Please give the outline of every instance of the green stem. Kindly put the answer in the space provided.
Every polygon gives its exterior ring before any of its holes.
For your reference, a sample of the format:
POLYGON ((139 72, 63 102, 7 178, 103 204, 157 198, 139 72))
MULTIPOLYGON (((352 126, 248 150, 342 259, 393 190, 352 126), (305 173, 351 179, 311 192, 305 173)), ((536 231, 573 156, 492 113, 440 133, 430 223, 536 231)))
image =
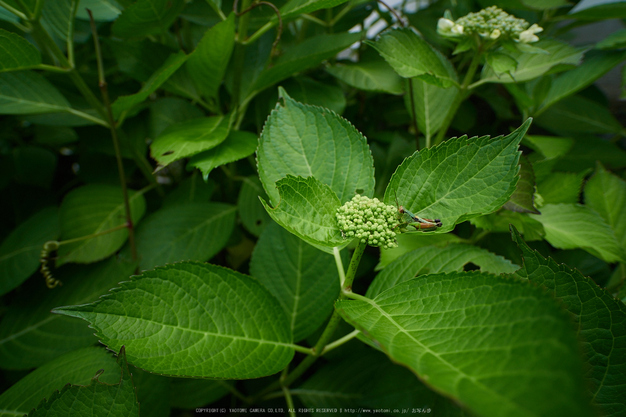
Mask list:
POLYGON ((114 147, 119 177, 122 189, 126 221, 126 226, 128 227, 129 241, 133 261, 138 260, 135 240, 134 227, 130 209, 130 204, 126 182, 126 178, 124 170, 118 136, 107 87, 102 60, 102 56, 95 22, 90 10, 88 10, 95 48, 99 78, 99 85, 101 92, 104 105, 106 109, 106 114, 114 147))
POLYGON ((333 342, 326 345, 323 351, 323 355, 330 351, 346 343, 356 337, 360 332, 359 330, 354 330, 354 331, 338 339, 333 342))
POLYGON ((0 0, 0 6, 4 8, 18 17, 23 20, 28 20, 27 16, 19 10, 12 7, 5 2, 0 0))
POLYGON ((292 396, 288 388, 288 386, 284 385, 284 381, 288 373, 288 367, 286 367, 283 371, 280 378, 281 387, 286 401, 289 412, 290 417, 295 417, 296 415, 295 413, 295 409, 292 396))
POLYGON ((72 66, 63 53, 58 47, 54 41, 43 27, 39 21, 31 21, 33 37, 41 42, 43 47, 51 53, 53 57, 57 59, 61 65, 61 66, 69 69, 68 74, 78 89, 90 105, 106 120, 107 116, 101 102, 97 99, 95 95, 87 85, 76 69, 72 66))
POLYGON ((458 93, 453 103, 449 108, 443 123, 435 139, 435 145, 440 144, 443 140, 460 104, 467 98, 471 89, 470 84, 475 74, 481 59, 482 55, 479 50, 473 57, 462 84, 461 85, 458 93))
POLYGON ((348 3, 340 12, 335 15, 333 19, 329 24, 329 26, 333 26, 347 14, 353 8, 352 3, 353 2, 348 2, 348 3))
MULTIPOLYGON (((245 56, 246 47, 243 43, 247 36, 250 15, 249 13, 245 13, 239 17, 238 31, 237 32, 235 49, 233 59, 233 67, 235 72, 234 76, 233 91, 233 103, 238 107, 239 107, 241 91, 241 85, 245 56)), ((250 7, 251 0, 242 0, 241 10, 246 10, 250 7)))
POLYGON ((241 41, 242 46, 243 45, 247 45, 253 43, 269 30, 274 27, 277 23, 277 21, 271 20, 264 25, 255 32, 255 33, 245 40, 241 41))
POLYGON ((308 20, 319 25, 323 27, 327 27, 328 25, 328 23, 320 19, 308 14, 304 14, 299 17, 301 17, 306 20, 308 20))
POLYGON ((344 286, 343 285, 345 281, 345 272, 340 254, 340 252, 338 247, 333 247, 333 254, 336 264, 340 281, 340 286, 344 286))
MULTIPOLYGON (((265 397, 266 394, 283 387, 287 387, 301 376, 307 370, 314 364, 316 360, 324 354, 327 345, 341 321, 341 317, 337 310, 335 310, 314 347, 310 351, 311 354, 302 360, 299 364, 292 372, 287 374, 279 380, 270 385, 251 398, 249 402, 253 403, 260 399, 265 397)), ((348 298, 348 294, 352 294, 351 289, 359 263, 365 250, 366 244, 359 241, 352 256, 346 277, 343 283, 339 297, 340 300, 348 298)), ((348 340, 345 336, 330 344, 336 347, 348 340)))
MULTIPOLYGON (((417 124, 416 115, 416 111, 414 97, 413 86, 413 82, 412 77, 408 79, 409 92, 411 111, 411 115, 413 123, 415 134, 416 150, 418 151, 420 150, 419 137, 419 129, 417 124)), ((430 137, 427 137, 426 146, 428 149, 430 146, 430 137)))
POLYGON ((122 224, 113 228, 100 232, 88 235, 83 236, 76 238, 57 242, 59 246, 79 242, 85 240, 94 238, 111 233, 126 228, 127 226, 126 224, 122 224))

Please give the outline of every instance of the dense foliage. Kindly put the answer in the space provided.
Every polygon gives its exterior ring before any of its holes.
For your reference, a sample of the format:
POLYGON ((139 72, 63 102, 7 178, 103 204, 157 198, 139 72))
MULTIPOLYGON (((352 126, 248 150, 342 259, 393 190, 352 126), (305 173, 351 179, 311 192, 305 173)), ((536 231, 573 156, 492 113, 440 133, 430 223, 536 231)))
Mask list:
POLYGON ((498 416, 626 416, 626 157, 624 131, 607 96, 593 83, 626 60, 626 29, 594 42, 574 37, 578 28, 626 17, 626 2, 584 0, 574 5, 565 0, 445 1, 388 3, 363 0, 79 0, 0 0, 0 242, 0 368, 3 375, 0 416, 187 416, 195 413, 232 414, 253 409, 285 415, 332 415, 344 410, 371 410, 389 415, 412 414, 498 416))

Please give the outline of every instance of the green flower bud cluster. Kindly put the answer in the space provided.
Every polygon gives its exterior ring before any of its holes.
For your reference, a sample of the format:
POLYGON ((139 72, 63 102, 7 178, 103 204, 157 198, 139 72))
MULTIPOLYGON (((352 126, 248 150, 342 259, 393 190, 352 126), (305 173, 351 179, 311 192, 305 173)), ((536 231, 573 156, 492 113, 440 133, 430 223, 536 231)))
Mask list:
POLYGON ((344 238, 358 238, 362 243, 366 243, 371 246, 379 246, 386 248, 397 247, 396 234, 393 230, 398 225, 398 212, 395 206, 387 205, 375 198, 371 199, 367 197, 359 195, 355 195, 352 200, 347 202, 337 210, 336 214, 339 227, 342 231, 344 238))
POLYGON ((457 38, 477 34, 483 38, 488 38, 494 40, 500 38, 507 38, 519 42, 526 43, 535 42, 540 39, 534 34, 540 32, 544 29, 535 24, 531 26, 526 20, 518 18, 505 12, 501 9, 495 6, 491 6, 478 12, 469 14, 460 18, 455 21, 447 18, 443 18, 439 19, 437 30, 442 35, 452 38, 457 38))

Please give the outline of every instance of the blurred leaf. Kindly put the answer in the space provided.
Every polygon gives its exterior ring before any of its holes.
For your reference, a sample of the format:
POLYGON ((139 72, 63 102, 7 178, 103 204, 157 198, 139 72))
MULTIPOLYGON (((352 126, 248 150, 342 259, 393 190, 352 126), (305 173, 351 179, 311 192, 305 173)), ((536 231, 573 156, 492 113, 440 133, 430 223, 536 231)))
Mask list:
POLYGON ((40 367, 27 375, 4 392, 0 397, 0 409, 8 415, 24 415, 36 407, 44 397, 49 398, 55 390, 60 390, 69 383, 80 385, 88 385, 96 373, 100 370, 104 370, 99 378, 100 382, 105 382, 111 384, 119 383, 120 379, 119 367, 113 357, 107 350, 100 347, 88 347, 70 352, 40 367))
POLYGON ((575 172, 587 168, 594 168, 597 161, 602 161, 604 165, 613 169, 626 167, 626 152, 614 144, 600 138, 587 135, 583 136, 577 136, 573 142, 572 148, 563 156, 557 160, 554 169, 562 171, 570 171, 575 172))
POLYGON ((0 29, 0 72, 29 68, 41 64, 41 55, 38 49, 25 39, 17 34, 0 29))
POLYGON ((560 135, 565 135, 579 133, 606 133, 621 134, 625 128, 616 120, 607 107, 585 97, 574 95, 560 101, 550 107, 535 118, 536 123, 542 127, 560 135))
POLYGON ((117 384, 112 385, 99 381, 99 372, 95 375, 88 386, 74 385, 68 384, 60 391, 56 391, 47 399, 42 400, 36 409, 31 411, 27 416, 36 417, 67 415, 65 416, 78 415, 86 417, 91 416, 95 417, 105 415, 113 417, 139 417, 139 404, 126 359, 124 347, 122 347, 118 355, 118 366, 121 370, 121 376, 117 384))
POLYGON ((573 8, 568 12, 568 17, 583 20, 600 20, 626 17, 626 3, 619 0, 582 0, 573 8))
MULTIPOLYGON (((124 202, 121 188, 113 186, 94 184, 80 187, 73 190, 64 197, 60 210, 61 240, 67 240, 84 237, 111 229, 126 223, 124 212, 124 202)), ((58 251, 57 267, 69 262, 88 263, 102 260, 118 250, 128 238, 128 230, 125 228, 114 232, 68 244, 61 245, 58 251)), ((131 216, 135 226, 145 213, 145 202, 143 194, 129 190, 128 194, 131 216)))
POLYGON ((279 302, 289 320, 294 342, 307 338, 323 324, 333 311, 333 304, 339 294, 339 275, 332 255, 320 251, 276 224, 272 223, 265 228, 256 245, 250 264, 250 273, 270 291, 279 302))
POLYGON ((366 296, 370 298, 375 297, 385 290, 392 288, 396 285, 414 278, 419 275, 463 271, 464 266, 471 263, 479 267, 481 271, 496 274, 515 272, 519 267, 508 260, 476 246, 460 243, 451 243, 445 247, 427 246, 416 249, 397 258, 389 264, 377 275, 367 291, 366 296))
POLYGON ((260 200, 260 198, 266 200, 267 196, 257 176, 251 176, 243 179, 237 202, 238 209, 241 221, 246 230, 255 236, 259 236, 271 219, 260 200))
POLYGON ((401 79, 393 69, 384 61, 370 61, 372 62, 346 63, 340 63, 326 68, 326 71, 347 84, 360 90, 382 92, 398 95, 403 93, 403 88, 401 79))
POLYGON ((554 172, 540 183, 537 186, 538 193, 542 196, 544 204, 578 203, 581 190, 584 179, 589 172, 586 170, 579 173, 572 173, 554 172))
POLYGON ((295 74, 318 65, 325 59, 332 57, 338 53, 361 39, 361 33, 342 33, 338 34, 325 34, 309 38, 294 47, 287 49, 281 57, 277 59, 273 66, 262 71, 251 86, 247 95, 249 99, 259 92, 295 74))
POLYGON ((223 142, 211 149, 194 155, 190 160, 187 166, 188 169, 195 168, 199 169, 206 180, 212 170, 222 165, 248 157, 254 153, 258 144, 258 135, 244 131, 231 131, 223 142))
POLYGON ((600 41, 595 45, 596 49, 605 50, 617 49, 621 49, 626 47, 626 29, 621 29, 617 31, 612 33, 605 38, 600 41))
POLYGON ((405 99, 405 103, 410 114, 413 113, 411 105, 415 105, 415 112, 418 129, 428 138, 432 138, 439 130, 442 126, 447 113, 441 110, 450 108, 456 100, 459 90, 454 86, 447 88, 443 88, 426 82, 418 78, 411 79, 413 98, 413 102, 408 94, 405 99))
POLYGON ((576 324, 585 356, 590 365, 586 376, 594 403, 600 407, 603 415, 616 416, 626 413, 626 383, 623 377, 626 367, 626 356, 622 354, 626 349, 626 306, 599 287, 590 279, 581 275, 578 271, 563 264, 558 264, 550 258, 546 259, 536 251, 532 250, 521 238, 515 229, 512 229, 513 238, 519 246, 524 260, 523 268, 518 271, 518 275, 550 290, 572 316, 571 322, 576 324))
POLYGON ((524 213, 518 213, 505 210, 499 210, 497 212, 471 219, 470 223, 477 227, 490 232, 504 232, 508 231, 511 224, 515 226, 524 236, 527 241, 532 241, 543 240, 545 233, 544 229, 541 223, 524 213))
POLYGON ((554 40, 541 40, 534 45, 549 52, 546 54, 531 54, 520 52, 511 52, 510 55, 518 63, 516 69, 506 74, 502 74, 498 75, 488 66, 483 67, 481 78, 476 85, 488 82, 503 83, 517 83, 530 80, 538 77, 546 73, 552 68, 558 65, 563 64, 578 65, 582 59, 583 50, 574 48, 566 43, 554 40))
POLYGON ((626 252, 626 217, 623 210, 626 205, 626 181, 607 171, 602 165, 598 163, 595 174, 589 179, 585 186, 584 193, 586 205, 597 212, 607 223, 612 229, 624 252, 626 252))
POLYGON ((135 42, 104 38, 103 43, 108 45, 116 59, 120 71, 141 82, 146 82, 153 74, 156 68, 160 68, 172 54, 172 51, 164 45, 146 40, 135 42))
POLYGON ((599 52, 584 60, 582 64, 575 68, 560 75, 552 81, 551 86, 541 106, 544 110, 560 100, 577 92, 590 85, 620 63, 626 58, 626 52, 609 52, 601 53, 599 52))
POLYGON ((207 30, 201 41, 190 56, 187 65, 189 74, 203 96, 211 97, 212 98, 217 97, 219 87, 223 79, 234 45, 235 32, 234 13, 231 13, 227 19, 207 30))
POLYGON ((172 54, 159 69, 154 72, 139 92, 131 95, 118 97, 112 105, 113 114, 116 119, 120 116, 122 112, 130 109, 144 101, 153 93, 175 72, 184 64, 188 57, 184 52, 180 51, 176 54, 172 54))
POLYGON ((150 136, 154 138, 159 136, 166 128, 173 124, 190 120, 202 118, 204 115, 202 111, 188 101, 177 97, 165 97, 150 104, 150 136))
POLYGON ((150 147, 152 157, 161 165, 165 166, 177 160, 198 154, 201 152, 214 148, 223 142, 227 138, 230 129, 231 119, 230 115, 224 116, 215 116, 189 120, 173 124, 164 130, 152 143, 150 147))
POLYGON ((55 172, 57 165, 57 155, 49 150, 40 147, 30 146, 24 146, 13 149, 13 155, 15 170, 15 180, 22 184, 27 184, 37 186, 44 188, 49 188, 54 178, 55 172))
POLYGON ((542 154, 545 158, 557 158, 567 153, 572 147, 574 142, 571 138, 534 135, 526 135, 521 142, 523 144, 542 154))
POLYGON ((447 232, 453 230, 455 225, 471 218, 494 211, 503 205, 514 192, 518 178, 520 152, 518 150, 519 143, 530 125, 530 118, 520 127, 505 137, 490 138, 486 136, 478 138, 454 138, 434 147, 421 150, 415 153, 401 164, 393 175, 385 192, 384 203, 395 204, 395 199, 408 210, 421 217, 441 220, 443 224, 435 233, 447 232))
POLYGON ((428 83, 444 88, 455 84, 457 77, 452 66, 445 57, 431 46, 411 28, 400 28, 384 32, 376 42, 364 41, 375 48, 381 55, 401 77, 408 78, 417 77, 428 83))
POLYGON ((282 19, 288 19, 292 17, 298 16, 318 10, 331 8, 345 3, 348 0, 289 0, 280 10, 282 19))
POLYGON ((15 228, 0 246, 0 291, 0 295, 10 291, 19 285, 39 269, 40 264, 39 260, 44 242, 56 240, 60 234, 59 223, 59 212, 57 208, 50 207, 39 212, 15 228))
POLYGON ((299 387, 293 390, 307 407, 316 410, 312 415, 321 416, 328 414, 321 410, 336 409, 376 409, 388 411, 386 415, 400 416, 402 410, 414 410, 414 414, 422 410, 433 409, 437 414, 453 417, 467 415, 450 400, 429 389, 423 384, 408 370, 393 363, 381 353, 369 348, 357 356, 345 358, 340 361, 334 361, 326 364, 299 387))
POLYGON ((56 307, 74 304, 82 304, 96 300, 99 296, 128 278, 135 270, 135 263, 127 263, 112 257, 102 262, 88 265, 69 265, 53 271, 54 277, 60 280, 63 284, 52 291, 43 285, 43 276, 38 280, 34 291, 29 288, 17 295, 5 312, 0 327, 0 366, 4 369, 28 369, 40 366, 70 351, 92 345, 97 341, 91 329, 86 328, 80 320, 51 314, 50 310, 56 307))
POLYGON ((529 213, 540 214, 534 205, 535 179, 531 163, 523 155, 520 159, 520 178, 516 186, 516 188, 510 199, 505 203, 503 207, 508 210, 524 213, 529 213))
POLYGON ((302 104, 293 100, 281 89, 284 104, 272 112, 263 128, 257 152, 257 162, 261 181, 272 205, 276 207, 279 203, 279 197, 275 182, 288 175, 307 177, 313 176, 321 183, 327 185, 339 198, 339 205, 351 199, 357 190, 362 190, 363 195, 372 196, 374 188, 374 173, 372 157, 364 137, 351 123, 332 112, 322 108, 302 104))
POLYGON ((190 204, 168 206, 153 213, 138 226, 136 236, 137 250, 141 255, 139 266, 143 270, 148 270, 158 266, 183 260, 200 261, 207 261, 221 250, 226 244, 234 228, 236 211, 235 207, 219 203, 188 203, 190 204))
POLYGON ((142 38, 146 36, 160 33, 168 28, 181 12, 185 5, 185 0, 139 0, 134 3, 125 9, 113 25, 112 31, 115 36, 122 38, 142 38))
POLYGON ((290 362, 294 354, 291 342, 292 337, 287 320, 277 301, 260 283, 250 277, 225 268, 207 264, 180 262, 135 276, 92 304, 57 308, 53 312, 87 320, 102 342, 113 350, 126 345, 129 361, 135 365, 150 372, 172 376, 243 379, 256 378, 277 373, 290 362), (132 314, 126 309, 129 302, 134 306, 132 314), (139 333, 132 329, 145 329, 139 333))
POLYGON ((336 220, 336 211, 342 204, 328 185, 322 183, 314 177, 305 178, 288 175, 286 177, 276 182, 276 191, 279 195, 278 203, 273 209, 266 201, 260 200, 272 219, 290 232, 309 243, 326 252, 332 253, 332 248, 346 245, 350 242, 343 239, 336 220))
MULTIPOLYGON (((310 78, 303 76, 296 76, 288 79, 281 83, 286 92, 295 100, 305 104, 328 108, 338 114, 342 114, 346 106, 346 99, 341 88, 335 85, 322 83, 310 78)), ((268 113, 275 107, 274 100, 267 102, 270 105, 268 113)), ((273 96, 277 99, 277 94, 273 96)))
POLYGON ((69 111, 70 107, 69 103, 53 85, 42 76, 37 73, 29 71, 0 73, 0 114, 32 114, 39 113, 69 111))
POLYGON ((89 16, 86 11, 88 8, 92 13, 93 17, 96 22, 108 22, 116 20, 118 16, 122 13, 122 7, 114 0, 80 0, 80 6, 77 11, 76 16, 78 19, 89 20, 89 16))
POLYGON ((477 415, 486 416, 552 416, 556 414, 583 417, 591 414, 585 390, 582 361, 579 356, 578 342, 568 317, 552 299, 539 289, 520 281, 477 272, 455 272, 447 274, 425 275, 405 282, 383 292, 373 299, 341 300, 336 303, 336 308, 345 319, 382 348, 393 361, 406 366, 430 386, 451 397, 477 415))
POLYGON ((196 379, 181 378, 171 379, 169 394, 170 406, 182 409, 191 409, 204 406, 220 399, 230 392, 230 386, 232 383, 228 381, 196 379))
POLYGON ((625 250, 621 248, 612 229, 598 213, 586 206, 575 204, 547 204, 541 208, 541 215, 531 216, 542 223, 546 232, 546 240, 554 247, 560 249, 569 249, 580 248, 610 263, 615 262, 626 262, 625 250))
POLYGON ((422 233, 418 234, 410 234, 404 233, 396 236, 398 247, 389 249, 381 249, 381 255, 379 263, 376 267, 376 270, 381 270, 396 259, 401 256, 416 249, 431 246, 442 248, 451 243, 458 243, 462 241, 456 234, 426 234, 422 233))
POLYGON ((52 2, 48 1, 44 2, 42 12, 42 23, 48 30, 48 31, 53 33, 61 40, 66 41, 73 38, 74 34, 74 19, 80 0, 56 0, 52 2))

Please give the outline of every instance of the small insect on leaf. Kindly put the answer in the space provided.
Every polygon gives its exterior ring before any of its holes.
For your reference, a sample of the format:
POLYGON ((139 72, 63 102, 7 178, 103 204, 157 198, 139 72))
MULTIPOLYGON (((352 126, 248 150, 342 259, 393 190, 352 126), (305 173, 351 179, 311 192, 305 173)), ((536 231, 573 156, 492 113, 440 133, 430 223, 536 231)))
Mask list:
POLYGON ((398 227, 402 230, 406 229, 407 226, 411 226, 418 230, 430 230, 442 227, 442 223, 440 219, 432 219, 422 218, 413 214, 413 213, 402 206, 398 204, 397 194, 396 197, 396 203, 398 210, 398 218, 400 222, 397 227, 398 227))

